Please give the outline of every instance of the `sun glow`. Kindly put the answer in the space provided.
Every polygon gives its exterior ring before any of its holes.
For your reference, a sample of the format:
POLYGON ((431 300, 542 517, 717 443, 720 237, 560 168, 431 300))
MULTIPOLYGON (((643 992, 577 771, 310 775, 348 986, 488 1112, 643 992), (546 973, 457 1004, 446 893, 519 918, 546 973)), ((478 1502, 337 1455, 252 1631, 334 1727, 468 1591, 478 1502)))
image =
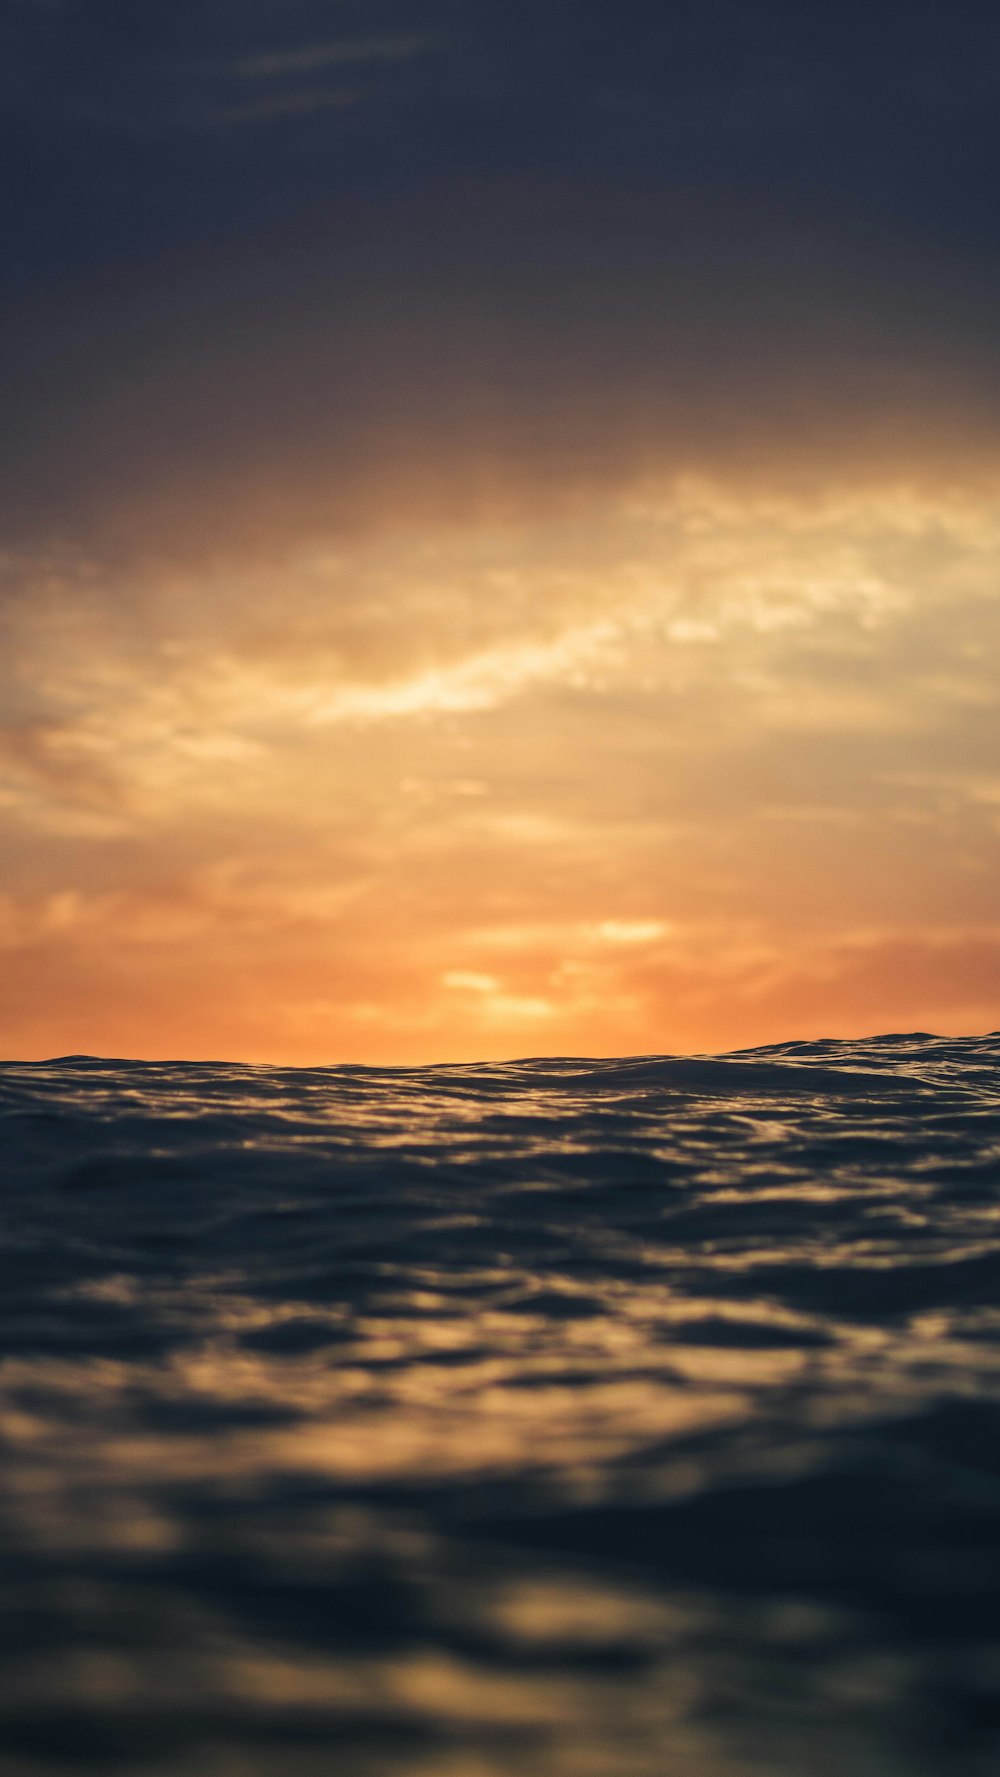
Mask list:
POLYGON ((319 1061, 363 1055, 401 1060, 546 1049, 591 1052, 706 1047, 903 1022, 945 1026, 987 1019, 1000 977, 1000 940, 991 897, 1000 831, 991 751, 999 622, 1000 504, 981 490, 938 494, 886 480, 791 497, 683 476, 634 486, 582 507, 419 530, 410 521, 251 561, 167 571, 132 563, 129 595, 143 622, 122 630, 116 575, 61 578, 22 557, 8 620, 20 687, 32 686, 33 709, 2 736, 5 809, 19 836, 0 925, 15 991, 6 1004, 3 1043, 13 1052, 76 1048, 319 1061))

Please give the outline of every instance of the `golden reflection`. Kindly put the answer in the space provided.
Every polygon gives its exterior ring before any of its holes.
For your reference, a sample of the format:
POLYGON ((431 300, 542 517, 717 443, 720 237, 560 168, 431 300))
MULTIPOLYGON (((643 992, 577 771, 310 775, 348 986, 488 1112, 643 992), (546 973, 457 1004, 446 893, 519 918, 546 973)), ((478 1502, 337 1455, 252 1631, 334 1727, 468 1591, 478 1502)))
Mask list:
POLYGON ((4 1296, 0 1503, 12 1552, 4 1609, 43 1631, 16 1643, 0 1703, 11 1722, 85 1721, 94 1737, 177 1719, 184 1753, 156 1759, 174 1777, 198 1768, 206 1719, 217 1741, 202 1769, 271 1777, 276 1742, 284 1770, 320 1777, 311 1750, 341 1748, 351 1777, 481 1770, 493 1777, 662 1777, 665 1758, 696 1777, 745 1777, 744 1723, 778 1747, 769 1769, 820 1768, 818 1749, 894 1735, 936 1655, 911 1635, 914 1577, 931 1612, 975 1608, 988 1580, 990 1417, 1000 1359, 993 1297, 996 1219, 988 1199, 996 1124, 996 1041, 906 1037, 730 1059, 307 1071, 70 1061, 5 1070, 6 1160, 25 1213, 4 1296))

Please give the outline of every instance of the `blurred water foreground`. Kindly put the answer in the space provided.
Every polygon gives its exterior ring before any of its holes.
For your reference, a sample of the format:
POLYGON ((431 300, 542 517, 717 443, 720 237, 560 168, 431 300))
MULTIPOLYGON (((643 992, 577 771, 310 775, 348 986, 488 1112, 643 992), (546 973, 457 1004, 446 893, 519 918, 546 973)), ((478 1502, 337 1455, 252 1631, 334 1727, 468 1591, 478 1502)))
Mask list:
POLYGON ((2 1145, 0 1747, 2 1777, 329 1777, 995 1777, 1000 1757, 1000 1040, 914 1037, 783 1046, 720 1059, 554 1060, 469 1068, 295 1070, 69 1059, 2 1069, 2 1145))

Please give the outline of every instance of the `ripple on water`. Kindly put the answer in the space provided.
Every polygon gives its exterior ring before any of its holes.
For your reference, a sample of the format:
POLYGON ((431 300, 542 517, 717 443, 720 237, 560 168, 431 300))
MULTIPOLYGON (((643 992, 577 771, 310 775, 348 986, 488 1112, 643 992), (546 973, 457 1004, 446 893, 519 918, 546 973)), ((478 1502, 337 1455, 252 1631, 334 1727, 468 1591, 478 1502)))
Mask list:
POLYGON ((942 1039, 920 1034, 790 1045, 717 1058, 551 1059, 477 1067, 284 1069, 66 1059, 1 1069, 0 1316, 3 1553, 0 1772, 15 1777, 82 1771, 201 1777, 492 1777, 843 1777, 986 1777, 1000 1762, 1000 1038, 942 1039))

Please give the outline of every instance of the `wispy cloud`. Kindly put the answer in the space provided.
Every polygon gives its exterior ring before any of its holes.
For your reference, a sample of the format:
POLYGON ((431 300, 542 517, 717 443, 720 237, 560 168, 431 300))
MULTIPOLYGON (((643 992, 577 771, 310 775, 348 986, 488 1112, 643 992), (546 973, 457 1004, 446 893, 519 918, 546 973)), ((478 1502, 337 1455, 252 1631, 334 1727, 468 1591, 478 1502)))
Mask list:
POLYGON ((409 61, 428 54, 441 47, 443 40, 439 35, 427 32, 349 39, 341 39, 290 49, 281 49, 241 59, 235 66, 235 72, 247 79, 263 79, 315 73, 329 68, 409 61))

